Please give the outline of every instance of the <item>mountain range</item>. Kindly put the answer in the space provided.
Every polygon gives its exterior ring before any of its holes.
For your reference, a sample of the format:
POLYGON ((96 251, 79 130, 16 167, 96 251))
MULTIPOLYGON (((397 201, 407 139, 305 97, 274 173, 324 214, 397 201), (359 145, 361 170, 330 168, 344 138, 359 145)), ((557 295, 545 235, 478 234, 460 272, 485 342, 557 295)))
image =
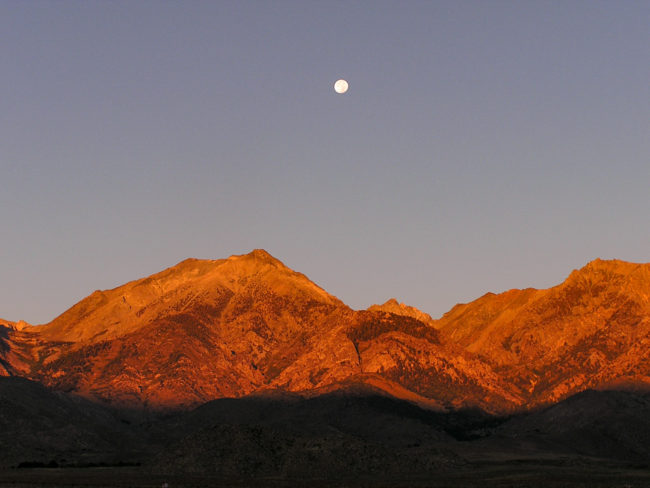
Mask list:
POLYGON ((440 409, 476 407, 495 413, 506 413, 553 403, 583 390, 622 387, 647 388, 650 384, 650 265, 597 260, 571 273, 564 282, 548 290, 525 289, 485 295, 470 303, 457 305, 438 320, 393 299, 365 310, 355 310, 261 249, 219 261, 190 259, 151 276, 106 291, 96 291, 50 322, 39 326, 1 321, 0 374, 26 377, 58 390, 117 405, 157 408, 190 408, 210 400, 276 390, 313 394, 337 389, 347 384, 368 384, 396 397, 440 409))
POLYGON ((405 471, 425 473, 466 463, 477 452, 509 452, 509 458, 550 452, 650 463, 648 411, 650 384, 650 264, 596 260, 571 273, 563 283, 545 290, 528 289, 489 293, 468 304, 458 304, 438 319, 394 299, 357 311, 261 249, 219 260, 188 259, 154 275, 109 290, 95 291, 47 324, 33 326, 23 322, 0 321, 0 404, 1 446, 12 446, 6 460, 45 459, 50 452, 80 462, 118 462, 118 451, 176 472, 197 471, 229 476, 248 465, 232 454, 259 445, 251 474, 303 473, 316 466, 340 466, 341 471, 367 473, 372 465, 396 476, 405 471), (370 456, 366 467, 346 464, 345 458, 370 456), (448 445, 471 439, 461 450, 446 450, 448 445), (315 449, 321 454, 311 461, 303 456, 315 449), (606 427, 598 419, 611 419, 606 427))

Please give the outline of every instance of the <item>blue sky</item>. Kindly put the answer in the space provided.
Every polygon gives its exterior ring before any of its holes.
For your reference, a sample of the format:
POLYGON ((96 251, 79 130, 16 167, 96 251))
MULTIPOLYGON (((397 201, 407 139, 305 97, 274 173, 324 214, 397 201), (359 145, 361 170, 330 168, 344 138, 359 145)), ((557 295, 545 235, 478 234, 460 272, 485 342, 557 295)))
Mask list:
POLYGON ((262 247, 357 309, 395 297, 437 317, 459 302, 511 288, 552 286, 595 257, 648 262, 650 254, 650 3, 625 1, 275 2, 68 2, 0 2, 0 224, 4 232, 0 252, 0 318, 46 323, 87 294, 156 272, 187 257, 220 258, 262 247), (348 94, 336 95, 332 85, 341 76, 350 82, 348 94))

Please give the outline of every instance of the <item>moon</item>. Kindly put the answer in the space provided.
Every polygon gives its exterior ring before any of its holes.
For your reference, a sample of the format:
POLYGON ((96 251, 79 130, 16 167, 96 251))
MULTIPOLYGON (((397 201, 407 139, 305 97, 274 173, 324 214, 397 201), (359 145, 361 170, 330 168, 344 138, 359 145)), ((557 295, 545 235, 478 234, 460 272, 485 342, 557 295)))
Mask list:
POLYGON ((343 79, 340 79, 335 82, 334 86, 334 90, 339 94, 343 94, 347 92, 349 86, 347 81, 343 79))

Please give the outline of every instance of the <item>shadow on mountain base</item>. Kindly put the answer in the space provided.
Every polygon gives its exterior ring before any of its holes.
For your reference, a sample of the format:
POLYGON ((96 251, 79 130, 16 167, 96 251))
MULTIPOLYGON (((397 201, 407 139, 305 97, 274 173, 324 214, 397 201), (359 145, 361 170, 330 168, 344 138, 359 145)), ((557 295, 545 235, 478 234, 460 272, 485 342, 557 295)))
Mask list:
POLYGON ((0 378, 0 418, 1 486, 161 486, 164 479, 172 486, 210 486, 228 484, 235 486, 331 486, 332 481, 343 486, 526 486, 531 487, 578 486, 650 486, 650 393, 611 391, 587 391, 542 410, 510 417, 493 417, 479 411, 434 412, 388 396, 336 392, 308 399, 295 396, 224 399, 210 402, 192 411, 172 413, 152 418, 109 409, 74 396, 53 392, 36 383, 17 378, 0 378))

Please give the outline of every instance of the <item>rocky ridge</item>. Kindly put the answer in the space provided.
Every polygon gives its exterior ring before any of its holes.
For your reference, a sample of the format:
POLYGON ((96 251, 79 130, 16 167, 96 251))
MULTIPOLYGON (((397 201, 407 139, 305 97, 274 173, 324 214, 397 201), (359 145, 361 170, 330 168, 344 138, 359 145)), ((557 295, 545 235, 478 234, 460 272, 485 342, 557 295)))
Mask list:
POLYGON ((393 396, 438 409, 478 408, 491 412, 508 412, 551 403, 588 388, 650 385, 650 265, 598 260, 572 273, 563 284, 546 290, 512 290, 498 295, 488 294, 469 304, 458 305, 438 320, 393 299, 358 312, 264 251, 256 250, 248 254, 217 260, 189 259, 159 273, 110 290, 95 292, 46 325, 20 328, 6 321, 0 328, 0 375, 24 376, 53 388, 115 405, 161 408, 189 408, 213 399, 276 391, 295 392, 308 396, 354 384, 368 384, 393 396))
POLYGON ((610 261, 596 260, 578 270, 574 270, 563 283, 546 290, 513 290, 500 294, 487 294, 472 303, 455 306, 436 323, 441 332, 487 362, 534 403, 552 403, 584 389, 618 387, 627 385, 650 386, 650 264, 637 264, 614 260, 610 261))

